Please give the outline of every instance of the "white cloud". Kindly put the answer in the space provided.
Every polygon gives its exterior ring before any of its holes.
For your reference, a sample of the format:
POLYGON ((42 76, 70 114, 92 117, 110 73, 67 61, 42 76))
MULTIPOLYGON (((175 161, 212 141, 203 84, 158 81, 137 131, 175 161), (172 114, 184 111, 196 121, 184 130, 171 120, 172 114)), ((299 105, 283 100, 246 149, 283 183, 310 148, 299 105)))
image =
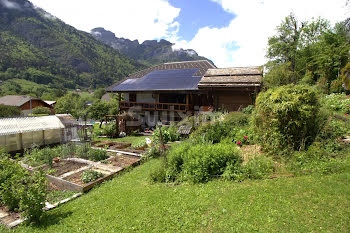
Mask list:
POLYGON ((17 3, 8 1, 9 0, 0 0, 0 4, 1 4, 5 7, 11 9, 16 9, 20 10, 21 8, 17 3))
MULTIPOLYGON (((141 42, 152 39, 165 38, 176 44, 173 48, 190 48, 195 50, 198 54, 209 58, 219 67, 261 65, 265 63, 265 56, 268 38, 275 34, 275 29, 290 12, 294 12, 298 19, 303 20, 320 17, 330 20, 332 23, 343 20, 349 15, 349 5, 346 9, 346 0, 211 0, 221 5, 223 9, 236 15, 227 27, 221 28, 211 28, 207 27, 201 28, 191 41, 180 40, 178 33, 180 25, 175 19, 181 10, 172 6, 166 0, 52 0, 30 0, 36 5, 51 13, 74 27, 88 32, 94 27, 102 27, 113 32, 119 37, 124 37, 132 40, 137 39, 141 42), (240 47, 235 51, 234 46, 240 47)), ((0 2, 8 3, 8 0, 0 0, 0 2)))
POLYGON ((236 16, 227 27, 221 28, 201 28, 195 37, 190 42, 182 41, 178 41, 177 47, 193 48, 201 55, 212 59, 218 67, 238 66, 261 65, 266 62, 265 57, 268 38, 275 34, 275 29, 290 12, 294 13, 299 20, 310 20, 313 18, 321 17, 326 19, 333 23, 346 19, 347 15, 346 0, 254 0, 212 0, 219 4, 227 11, 236 15, 236 16), (239 46, 237 50, 232 50, 232 45, 239 46))
POLYGON ((173 34, 173 30, 177 30, 178 24, 174 19, 179 15, 180 9, 174 7, 164 0, 149 0, 145 1, 141 0, 98 0, 100 1, 92 0, 31 0, 32 3, 46 11, 51 13, 65 22, 81 30, 89 32, 96 27, 102 27, 113 32, 119 37, 124 37, 132 40, 137 39, 141 41, 158 38, 173 34))

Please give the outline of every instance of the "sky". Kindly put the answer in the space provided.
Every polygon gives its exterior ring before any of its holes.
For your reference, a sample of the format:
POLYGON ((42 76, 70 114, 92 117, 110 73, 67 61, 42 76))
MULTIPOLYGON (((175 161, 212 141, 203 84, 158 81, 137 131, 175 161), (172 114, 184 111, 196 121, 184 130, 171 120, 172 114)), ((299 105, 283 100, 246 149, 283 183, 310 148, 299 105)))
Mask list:
POLYGON ((194 49, 199 55, 209 58, 219 67, 255 66, 264 64, 268 38, 274 35, 276 27, 292 12, 301 20, 310 20, 320 17, 327 19, 333 24, 350 17, 350 10, 349 1, 345 0, 73 0, 31 0, 32 3, 80 30, 88 32, 95 27, 102 27, 115 33, 117 37, 122 37, 141 42, 154 39, 166 39, 175 44, 173 48, 194 49))

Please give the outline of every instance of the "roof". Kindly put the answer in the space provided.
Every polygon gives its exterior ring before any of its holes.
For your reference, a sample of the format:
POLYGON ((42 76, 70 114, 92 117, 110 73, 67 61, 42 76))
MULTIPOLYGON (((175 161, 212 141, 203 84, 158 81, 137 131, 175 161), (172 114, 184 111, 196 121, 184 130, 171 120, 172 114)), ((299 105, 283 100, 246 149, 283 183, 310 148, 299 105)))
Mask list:
POLYGON ((263 75, 261 67, 235 67, 231 68, 209 69, 205 74, 201 80, 198 85, 199 88, 214 87, 260 87, 263 75))
POLYGON ((101 100, 109 102, 111 101, 111 96, 110 95, 112 94, 109 93, 104 94, 101 98, 101 100))
POLYGON ((9 135, 13 134, 31 132, 35 131, 39 131, 53 129, 57 129, 64 128, 64 126, 58 117, 57 117, 53 115, 52 116, 30 117, 7 118, 0 118, 0 135, 9 135))
POLYGON ((62 123, 66 128, 68 127, 72 127, 80 125, 79 124, 79 123, 72 115, 68 114, 56 114, 56 115, 62 123))
POLYGON ((149 73, 140 78, 128 79, 123 82, 115 87, 110 90, 112 91, 118 92, 129 91, 147 91, 182 90, 198 90, 198 84, 202 77, 195 75, 199 72, 199 68, 192 68, 190 69, 186 69, 164 70, 156 70, 149 73))
MULTIPOLYGON (((216 68, 216 66, 206 60, 199 60, 195 61, 189 61, 177 62, 165 63, 148 68, 131 74, 125 79, 107 88, 107 91, 112 92, 120 91, 118 86, 131 79, 138 79, 143 77, 155 71, 177 70, 182 70, 197 69, 196 72, 191 75, 191 77, 195 76, 196 77, 201 77, 205 74, 208 69, 212 68, 216 68)), ((169 89, 169 85, 167 85, 160 89, 168 90, 169 89)))
POLYGON ((15 106, 19 107, 31 100, 40 100, 39 98, 31 97, 32 96, 18 95, 9 95, 1 97, 0 98, 0 104, 11 106, 15 106))
POLYGON ((56 101, 50 101, 44 100, 45 103, 52 106, 54 104, 56 104, 56 101))

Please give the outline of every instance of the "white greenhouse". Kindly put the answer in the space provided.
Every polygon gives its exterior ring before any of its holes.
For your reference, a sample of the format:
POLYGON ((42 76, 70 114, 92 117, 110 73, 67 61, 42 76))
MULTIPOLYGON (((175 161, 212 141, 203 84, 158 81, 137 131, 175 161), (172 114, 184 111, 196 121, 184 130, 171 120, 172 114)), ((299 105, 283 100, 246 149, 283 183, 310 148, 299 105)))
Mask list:
POLYGON ((77 128, 72 126, 66 127, 59 117, 54 115, 50 115, 51 116, 31 117, 5 118, 0 118, 0 147, 4 147, 8 153, 9 152, 20 151, 25 149, 30 148, 34 145, 42 146, 54 144, 64 143, 78 138, 77 128))

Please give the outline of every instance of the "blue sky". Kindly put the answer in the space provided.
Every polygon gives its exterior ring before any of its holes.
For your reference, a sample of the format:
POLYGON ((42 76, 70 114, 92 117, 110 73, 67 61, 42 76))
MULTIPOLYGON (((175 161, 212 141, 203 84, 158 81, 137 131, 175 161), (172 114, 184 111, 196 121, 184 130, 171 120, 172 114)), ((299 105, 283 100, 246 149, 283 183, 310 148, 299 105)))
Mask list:
MULTIPOLYGON (((346 6, 346 0, 30 0, 34 4, 76 28, 87 32, 96 27, 102 27, 115 33, 117 37, 123 37, 133 40, 137 39, 141 44, 144 40, 161 39, 166 39, 174 43, 173 49, 183 48, 188 49, 194 49, 199 55, 209 58, 219 67, 248 66, 263 65, 266 61, 265 57, 268 38, 276 33, 275 29, 287 15, 292 12, 301 20, 311 20, 315 18, 322 17, 333 23, 346 19, 350 14, 350 5, 346 6)), ((0 2, 8 2, 13 0, 0 0, 0 2)))
POLYGON ((173 6, 181 9, 179 16, 174 19, 180 23, 179 31, 178 34, 179 38, 188 41, 192 40, 197 33, 199 29, 207 26, 213 28, 220 28, 227 27, 233 18, 234 20, 235 15, 224 10, 221 5, 215 2, 208 0, 170 0, 169 3, 173 6))

